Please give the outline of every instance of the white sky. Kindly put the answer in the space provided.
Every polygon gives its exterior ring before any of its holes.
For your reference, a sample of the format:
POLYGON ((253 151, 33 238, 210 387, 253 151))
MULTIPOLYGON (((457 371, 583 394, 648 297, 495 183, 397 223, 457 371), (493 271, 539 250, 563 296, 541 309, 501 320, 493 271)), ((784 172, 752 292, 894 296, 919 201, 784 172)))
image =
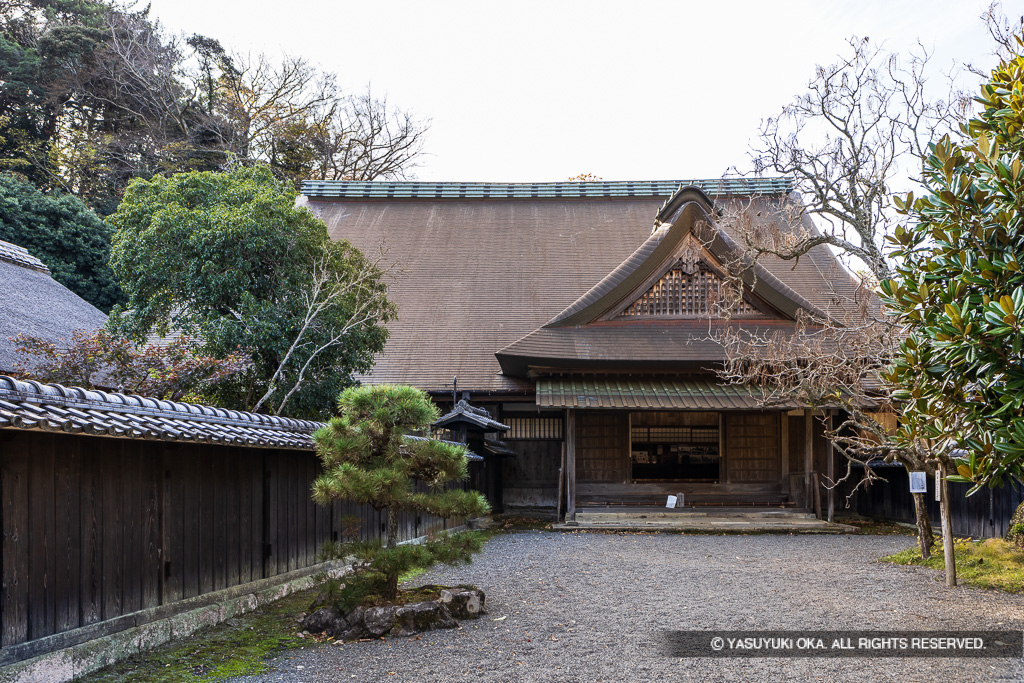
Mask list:
MULTIPOLYGON (((726 2, 565 0, 494 2, 489 1, 281 0, 152 0, 151 14, 171 30, 217 37, 230 50, 302 55, 336 74, 347 89, 359 91, 368 83, 392 104, 433 121, 425 143, 428 154, 412 175, 421 180, 496 181, 558 181, 586 171, 608 180, 719 177, 732 165, 746 166, 748 145, 759 123, 803 90, 816 64, 832 63, 850 35, 867 36, 893 50, 906 50, 918 39, 935 54, 934 64, 946 71, 958 61, 993 66, 990 41, 979 17, 989 0, 793 0, 726 2)), ((1005 14, 1024 14, 1024 0, 1004 0, 1005 14)))

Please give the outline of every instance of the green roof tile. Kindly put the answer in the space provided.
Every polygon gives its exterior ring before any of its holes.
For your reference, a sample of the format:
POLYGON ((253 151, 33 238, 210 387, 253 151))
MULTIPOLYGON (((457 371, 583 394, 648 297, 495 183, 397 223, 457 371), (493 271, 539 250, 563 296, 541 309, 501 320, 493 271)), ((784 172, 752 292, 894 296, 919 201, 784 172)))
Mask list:
POLYGON ((693 185, 712 196, 741 195, 771 195, 788 194, 793 188, 792 179, 783 177, 764 178, 694 179, 690 180, 526 183, 431 182, 404 181, 303 181, 301 193, 310 198, 395 199, 432 199, 520 198, 527 199, 550 198, 649 197, 670 197, 681 187, 693 185))

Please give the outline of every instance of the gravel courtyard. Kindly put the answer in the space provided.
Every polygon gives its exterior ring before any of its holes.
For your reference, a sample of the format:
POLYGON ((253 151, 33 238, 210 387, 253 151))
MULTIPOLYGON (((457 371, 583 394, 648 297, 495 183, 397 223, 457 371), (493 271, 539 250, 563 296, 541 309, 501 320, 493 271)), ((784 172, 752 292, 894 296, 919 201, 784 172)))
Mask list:
POLYGON ((967 588, 945 589, 938 572, 875 563, 874 559, 909 546, 913 538, 888 536, 696 536, 526 531, 494 537, 470 567, 440 568, 421 576, 421 583, 473 583, 486 590, 488 614, 458 630, 431 632, 418 638, 317 646, 284 654, 265 676, 235 680, 304 683, 335 681, 499 681, 796 680, 969 681, 1024 680, 1024 661, 1002 659, 893 659, 839 658, 675 659, 664 652, 659 637, 663 629, 917 630, 1024 629, 1024 598, 967 588))

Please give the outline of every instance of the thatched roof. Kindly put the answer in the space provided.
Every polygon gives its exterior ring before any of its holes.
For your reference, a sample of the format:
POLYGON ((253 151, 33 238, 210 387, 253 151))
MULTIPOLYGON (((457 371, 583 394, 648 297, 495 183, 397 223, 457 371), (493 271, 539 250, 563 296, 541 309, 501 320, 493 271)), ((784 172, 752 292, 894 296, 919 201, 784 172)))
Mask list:
MULTIPOLYGON (((411 384, 430 391, 450 391, 452 378, 458 376, 458 387, 474 392, 533 392, 529 379, 505 375, 494 354, 535 332, 549 334, 543 327, 575 304, 625 262, 651 238, 656 217, 674 208, 666 204, 680 188, 673 183, 596 183, 524 184, 517 193, 515 185, 402 183, 321 183, 300 201, 324 220, 333 239, 345 239, 371 255, 382 242, 388 251, 384 261, 396 268, 397 277, 389 292, 399 309, 398 320, 390 325, 391 338, 366 381, 411 384), (459 195, 452 186, 473 186, 459 195)), ((834 284, 853 291, 852 282, 826 246, 818 246, 797 263, 765 259, 763 278, 784 301, 811 309, 826 310, 834 306, 834 284)), ((766 179, 772 182, 715 185, 716 181, 697 181, 694 186, 707 190, 717 209, 753 201, 754 205, 788 202, 789 183, 783 179, 766 179)), ((591 330, 578 339, 560 341, 583 351, 589 344, 604 344, 641 356, 649 350, 631 345, 629 332, 598 333, 591 330)), ((662 325, 666 335, 686 335, 685 325, 662 325)), ((689 349, 696 360, 706 359, 708 350, 699 346, 689 349)), ((688 347, 693 339, 679 339, 679 346, 688 347)), ((627 327, 612 322, 608 328, 627 327)))
POLYGON ((3 286, 3 294, 0 298, 0 373, 11 372, 18 357, 15 351, 16 345, 9 340, 21 333, 54 342, 70 340, 73 332, 80 329, 91 331, 103 326, 107 318, 102 312, 53 279, 45 265, 22 248, 0 240, 0 282, 3 286))

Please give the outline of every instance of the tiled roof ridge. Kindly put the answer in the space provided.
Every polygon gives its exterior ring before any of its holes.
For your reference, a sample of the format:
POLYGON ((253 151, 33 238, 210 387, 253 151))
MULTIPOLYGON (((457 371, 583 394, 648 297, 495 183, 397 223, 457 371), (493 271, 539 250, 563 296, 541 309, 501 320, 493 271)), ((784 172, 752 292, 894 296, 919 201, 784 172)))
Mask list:
POLYGON ((504 430, 509 430, 511 427, 500 422, 494 419, 488 410, 482 407, 472 406, 467 399, 461 399, 450 412, 442 416, 432 424, 436 425, 461 415, 473 418, 475 422, 484 422, 481 426, 488 427, 495 427, 504 430))
POLYGON ((41 260, 29 253, 27 249, 11 242, 0 240, 0 261, 12 263, 16 265, 48 274, 50 274, 50 270, 41 260))
POLYGON ((309 198, 426 199, 466 199, 477 198, 510 199, 665 196, 670 199, 683 187, 697 187, 712 196, 762 194, 787 194, 793 190, 793 179, 786 177, 756 177, 752 178, 727 178, 631 181, 575 181, 503 183, 499 182, 413 181, 336 181, 306 180, 302 182, 301 193, 309 198))
POLYGON ((76 387, 67 387, 57 384, 46 384, 31 380, 20 380, 0 374, 0 401, 8 398, 35 403, 51 403, 68 406, 78 405, 89 408, 101 408, 106 411, 160 416, 193 421, 251 427, 267 428, 298 433, 310 434, 325 425, 321 422, 225 409, 208 406, 119 393, 113 393, 76 387))

